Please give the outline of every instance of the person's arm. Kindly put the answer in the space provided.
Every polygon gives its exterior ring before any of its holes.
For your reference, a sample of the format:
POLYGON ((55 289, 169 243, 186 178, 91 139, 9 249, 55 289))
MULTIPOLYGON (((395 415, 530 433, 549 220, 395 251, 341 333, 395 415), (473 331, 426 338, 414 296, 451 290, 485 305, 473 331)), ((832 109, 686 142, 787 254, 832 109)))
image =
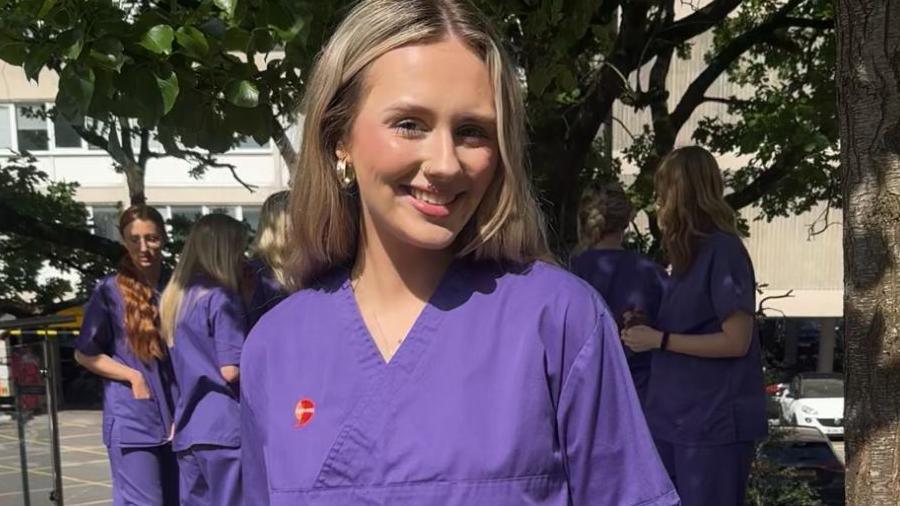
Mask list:
MULTIPOLYGON (((750 347, 754 323, 753 317, 742 311, 737 311, 727 318, 722 324, 722 332, 698 335, 670 334, 666 350, 671 352, 707 358, 727 358, 740 357, 746 355, 750 347)), ((622 334, 622 340, 630 349, 636 352, 659 349, 662 343, 663 332, 644 325, 627 328, 622 334)))
POLYGON ((220 373, 227 383, 236 383, 240 377, 239 365, 241 356, 241 351, 246 335, 246 318, 240 295, 222 290, 212 302, 213 320, 213 336, 220 373))
POLYGON ((93 373, 114 381, 127 382, 131 387, 135 399, 150 399, 150 391, 142 374, 138 371, 121 363, 110 356, 108 352, 112 347, 114 339, 113 330, 113 321, 121 316, 108 301, 106 292, 107 288, 106 281, 101 281, 94 290, 88 302, 84 308, 82 325, 75 343, 75 358, 78 363, 93 373))
MULTIPOLYGON (((754 327, 755 295, 755 284, 751 261, 739 238, 732 236, 716 238, 708 266, 700 266, 699 272, 709 272, 705 281, 713 315, 720 323, 720 332, 700 335, 670 334, 666 351, 707 358, 734 358, 746 355, 751 346, 754 327)), ((628 347, 636 351, 643 351, 660 348, 664 332, 645 326, 637 326, 624 331, 622 338, 628 347)), ((681 301, 682 305, 696 303, 692 301, 681 301)))
POLYGON ((75 354, 75 360, 81 365, 93 373, 105 378, 130 384, 135 399, 149 399, 151 395, 149 388, 143 376, 140 372, 117 361, 105 353, 94 355, 87 355, 76 349, 75 354))
POLYGON ((572 504, 576 506, 602 504, 658 506, 673 506, 680 504, 678 496, 661 462, 643 415, 621 347, 618 342, 615 322, 607 316, 603 316, 593 335, 582 346, 563 381, 557 413, 557 423, 572 504))
MULTIPOLYGON (((248 372, 243 380, 240 394, 241 416, 241 472, 244 503, 260 506, 269 505, 269 495, 267 465, 264 455, 267 442, 265 426, 267 421, 259 416, 266 413, 267 390, 263 378, 267 362, 264 347, 250 344, 241 359, 241 366, 248 372)), ((257 326, 248 340, 249 344, 265 342, 267 335, 257 326)))

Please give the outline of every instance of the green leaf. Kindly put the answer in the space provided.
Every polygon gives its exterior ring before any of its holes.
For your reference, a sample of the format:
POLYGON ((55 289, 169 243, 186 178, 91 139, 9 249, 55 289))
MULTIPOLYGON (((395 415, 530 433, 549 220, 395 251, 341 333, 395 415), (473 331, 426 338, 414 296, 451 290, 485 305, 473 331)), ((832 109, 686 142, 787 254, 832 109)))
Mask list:
POLYGON ((21 66, 27 56, 27 47, 25 43, 3 37, 0 33, 0 60, 3 60, 14 66, 21 66))
POLYGON ((251 37, 251 45, 255 51, 262 53, 268 53, 274 49, 275 45, 275 41, 268 29, 262 28, 258 28, 253 31, 251 37))
POLYGON ((209 50, 209 46, 203 32, 192 26, 185 26, 178 29, 175 35, 176 40, 189 56, 199 60, 204 58, 207 54, 209 50))
POLYGON ((121 68, 125 60, 124 47, 120 40, 108 37, 96 41, 92 44, 89 53, 89 57, 101 67, 118 72, 121 68))
POLYGON ((237 0, 214 0, 215 5, 224 11, 229 18, 233 17, 237 4, 237 0))
POLYGON ((48 61, 52 52, 53 46, 44 44, 32 48, 25 60, 23 64, 23 69, 28 79, 37 82, 40 73, 48 61))
POLYGON ((156 54, 162 54, 167 55, 171 54, 172 47, 172 43, 174 39, 174 31, 171 26, 161 24, 152 27, 144 34, 139 43, 141 46, 156 54))
POLYGON ((548 69, 535 67, 528 75, 528 89, 535 97, 539 97, 543 95, 547 87, 553 79, 553 76, 548 69))
POLYGON ((156 77, 156 81, 163 100, 163 115, 167 114, 173 107, 179 93, 179 85, 177 76, 173 71, 168 78, 164 79, 156 77))
POLYGON ((251 108, 256 107, 259 102, 259 92, 257 87, 252 82, 245 80, 233 80, 226 86, 225 95, 227 100, 232 104, 238 107, 251 108))
MULTIPOLYGON (((92 68, 75 64, 69 64, 63 70, 60 77, 59 91, 57 96, 58 100, 62 95, 72 105, 77 113, 75 116, 83 116, 87 111, 92 99, 95 87, 95 75, 92 68)), ((69 117, 73 116, 71 111, 67 111, 69 117)))
POLYGON ((236 27, 232 27, 227 30, 224 36, 224 46, 227 51, 234 51, 247 52, 251 37, 249 32, 243 29, 236 27))
POLYGON ((51 10, 57 2, 56 0, 44 0, 42 5, 40 9, 37 14, 37 19, 43 19, 51 10))
POLYGON ((71 60, 75 60, 79 58, 83 49, 84 41, 84 32, 80 29, 71 29, 60 34, 56 39, 55 44, 59 49, 64 57, 71 60))

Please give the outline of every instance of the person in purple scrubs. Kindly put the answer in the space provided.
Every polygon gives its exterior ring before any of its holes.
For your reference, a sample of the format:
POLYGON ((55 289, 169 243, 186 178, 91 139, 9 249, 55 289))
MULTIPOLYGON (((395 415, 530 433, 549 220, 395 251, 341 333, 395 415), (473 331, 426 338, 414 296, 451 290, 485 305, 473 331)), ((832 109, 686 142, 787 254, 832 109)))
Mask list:
POLYGON ((119 230, 127 252, 120 262, 116 273, 100 280, 85 307, 83 323, 75 345, 75 358, 77 362, 104 379, 102 435, 110 460, 114 505, 178 505, 178 467, 171 445, 175 387, 170 360, 159 332, 157 313, 158 296, 168 277, 162 266, 162 248, 166 239, 164 220, 154 208, 144 205, 127 208, 120 217, 119 230))
MULTIPOLYGON (((634 215, 633 208, 625 192, 618 183, 611 183, 597 188, 589 188, 582 195, 579 211, 579 252, 570 262, 571 271, 592 285, 601 295, 611 310, 619 329, 639 323, 654 326, 663 295, 667 275, 660 265, 638 252, 622 248, 624 234, 634 215)), ((633 380, 640 399, 645 400, 650 374, 651 352, 634 353, 626 348, 626 355, 633 380)))
POLYGON ((767 435, 760 343, 755 323, 755 283, 753 266, 736 227, 736 215, 723 198, 723 179, 715 158, 703 148, 691 146, 677 149, 663 160, 654 177, 659 209, 658 218, 664 247, 670 259, 673 273, 654 328, 641 325, 624 330, 623 342, 637 353, 653 349, 652 371, 645 408, 646 417, 662 458, 685 505, 743 505, 755 443, 767 435))
POLYGON ((220 506, 241 505, 240 448, 239 365, 248 323, 241 298, 240 282, 247 237, 242 223, 224 214, 210 214, 200 218, 192 228, 171 279, 162 295, 160 307, 162 335, 168 343, 179 390, 175 411, 175 428, 173 444, 179 463, 181 504, 196 506, 220 506))
POLYGON ((282 191, 270 195, 262 205, 258 229, 254 242, 251 247, 252 257, 247 263, 247 274, 250 296, 247 304, 248 328, 252 328, 262 315, 267 312, 287 296, 287 276, 285 270, 285 264, 289 255, 287 244, 288 224, 287 204, 289 192, 282 191))
POLYGON ((614 319, 591 286, 550 262, 540 216, 526 177, 524 109, 517 74, 490 29, 462 2, 446 0, 368 0, 358 3, 334 33, 309 76, 305 97, 302 148, 291 197, 291 249, 301 253, 290 267, 298 291, 263 316, 251 332, 242 357, 242 451, 245 503, 257 505, 585 505, 675 505, 679 500, 655 450, 631 382, 614 319))

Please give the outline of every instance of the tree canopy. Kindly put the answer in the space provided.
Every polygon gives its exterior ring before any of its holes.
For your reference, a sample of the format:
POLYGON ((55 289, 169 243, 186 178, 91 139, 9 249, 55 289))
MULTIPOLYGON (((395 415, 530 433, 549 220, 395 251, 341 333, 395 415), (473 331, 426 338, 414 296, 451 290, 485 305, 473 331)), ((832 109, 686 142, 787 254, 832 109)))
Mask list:
MULTIPOLYGON (((638 166, 638 175, 625 181, 636 202, 652 217, 652 177, 657 165, 692 119, 699 121, 692 138, 718 154, 739 154, 748 162, 728 172, 729 202, 737 209, 757 205, 763 218, 804 212, 819 201, 840 205, 836 171, 837 127, 835 104, 833 10, 826 0, 717 0, 692 6, 672 0, 474 0, 475 4, 492 20, 519 68, 525 88, 531 139, 529 149, 534 181, 551 225, 555 249, 562 255, 575 240, 575 212, 580 189, 594 181, 621 177, 622 163, 638 166), (619 102, 629 114, 649 113, 650 119, 623 151, 612 151, 603 132, 619 102), (686 86, 672 86, 672 62, 698 55, 691 47, 704 37, 714 43, 698 46, 704 62, 686 86), (710 90, 723 77, 741 87, 741 96, 714 96, 710 90), (726 105, 728 114, 697 118, 699 107, 712 102, 726 105)), ((106 150, 127 177, 132 202, 143 201, 143 179, 148 159, 175 155, 193 161, 195 175, 220 164, 215 157, 243 138, 274 142, 289 165, 296 156, 283 128, 294 121, 306 74, 319 50, 352 1, 179 0, 171 2, 116 2, 96 0, 0 0, 0 59, 21 67, 30 78, 37 78, 41 69, 51 69, 61 75, 55 113, 69 119, 89 143, 106 150)), ((28 230, 13 230, 8 223, 25 218, 12 208, 0 231, 43 241, 28 230)), ((50 237, 77 249, 99 252, 102 246, 71 243, 67 234, 50 237)))

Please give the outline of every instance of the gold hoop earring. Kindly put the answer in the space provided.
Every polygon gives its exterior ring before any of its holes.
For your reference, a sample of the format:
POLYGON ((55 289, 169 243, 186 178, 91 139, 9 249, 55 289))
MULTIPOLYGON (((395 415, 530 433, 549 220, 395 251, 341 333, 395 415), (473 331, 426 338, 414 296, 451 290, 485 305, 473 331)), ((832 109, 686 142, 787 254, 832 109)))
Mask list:
POLYGON ((340 183, 343 188, 349 188, 355 180, 355 175, 351 167, 344 158, 337 161, 336 169, 337 175, 340 183))

